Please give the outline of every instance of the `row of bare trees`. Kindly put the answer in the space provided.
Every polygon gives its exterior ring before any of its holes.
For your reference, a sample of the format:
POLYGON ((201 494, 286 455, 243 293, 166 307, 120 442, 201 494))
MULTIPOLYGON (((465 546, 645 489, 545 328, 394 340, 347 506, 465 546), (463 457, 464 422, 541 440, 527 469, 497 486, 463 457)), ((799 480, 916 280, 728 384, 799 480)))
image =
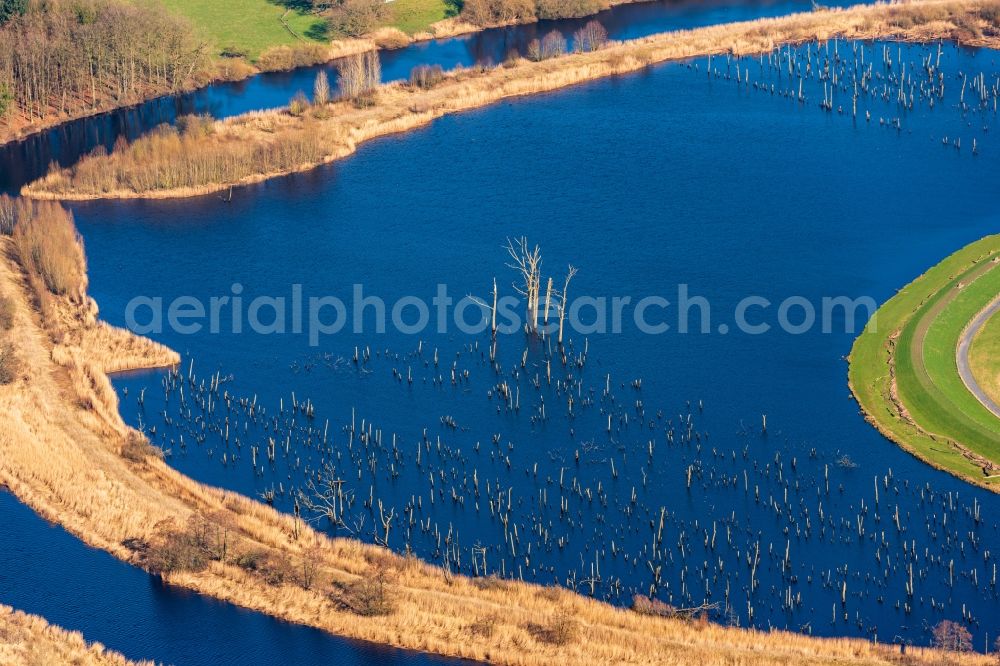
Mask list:
POLYGON ((189 24, 156 5, 112 0, 31 0, 24 14, 14 14, 0 29, 0 124, 16 115, 29 122, 43 120, 52 116, 92 111, 110 102, 119 103, 135 101, 147 95, 175 91, 191 83, 208 62, 208 49, 195 36, 189 24))

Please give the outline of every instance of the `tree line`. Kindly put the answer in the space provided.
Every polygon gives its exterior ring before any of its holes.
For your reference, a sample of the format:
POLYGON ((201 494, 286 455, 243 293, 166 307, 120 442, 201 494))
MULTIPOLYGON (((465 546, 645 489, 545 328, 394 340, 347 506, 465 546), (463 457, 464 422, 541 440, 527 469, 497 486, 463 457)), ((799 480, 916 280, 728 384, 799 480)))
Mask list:
POLYGON ((12 126, 95 111, 108 105, 135 102, 151 94, 163 94, 176 91, 197 82, 209 60, 208 47, 196 38, 190 24, 155 4, 127 2, 123 0, 0 0, 0 125, 12 126))

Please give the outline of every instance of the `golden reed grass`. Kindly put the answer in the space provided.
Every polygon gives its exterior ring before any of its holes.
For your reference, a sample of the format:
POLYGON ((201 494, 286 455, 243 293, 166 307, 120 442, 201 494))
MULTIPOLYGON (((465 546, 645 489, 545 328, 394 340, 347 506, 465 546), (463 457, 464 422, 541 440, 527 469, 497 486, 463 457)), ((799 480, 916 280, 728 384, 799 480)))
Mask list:
POLYGON ((134 662, 98 643, 88 643, 79 632, 71 632, 47 623, 43 618, 18 611, 8 606, 0 604, 0 663, 9 666, 29 666, 67 664, 78 666, 153 666, 153 661, 134 662))
MULTIPOLYGON (((235 493, 198 483, 166 465, 159 456, 136 453, 136 432, 123 423, 107 371, 177 364, 178 356, 166 348, 95 321, 96 305, 59 296, 43 316, 22 267, 11 258, 12 239, 0 236, 0 293, 11 301, 11 333, 24 368, 15 382, 0 388, 0 482, 47 520, 59 523, 87 543, 137 565, 148 563, 148 552, 165 538, 202 520, 227 527, 231 551, 281 561, 292 571, 308 562, 315 570, 308 590, 292 577, 269 583, 258 573, 236 566, 237 557, 223 557, 195 570, 176 570, 164 576, 168 582, 292 622, 312 626, 338 635, 434 653, 523 666, 634 664, 923 664, 941 663, 944 654, 931 650, 910 649, 902 662, 894 647, 856 639, 820 639, 787 632, 761 632, 638 614, 560 589, 497 579, 473 579, 351 539, 330 538, 286 514, 235 493), (387 585, 392 611, 372 618, 346 609, 331 593, 388 569, 387 585)), ((960 655, 952 663, 985 666, 990 661, 979 655, 960 655)))
POLYGON ((295 116, 284 110, 255 112, 215 123, 210 134, 182 135, 166 127, 109 154, 85 158, 71 168, 56 170, 22 189, 24 196, 73 200, 99 198, 164 198, 194 196, 312 168, 351 154, 362 141, 419 127, 443 115, 484 106, 509 97, 540 93, 594 79, 634 71, 654 63, 721 53, 756 55, 786 44, 828 40, 833 38, 920 41, 957 38, 970 45, 1000 47, 1000 0, 924 0, 905 4, 855 6, 668 33, 611 45, 603 49, 535 62, 520 60, 497 68, 451 72, 436 88, 424 89, 398 82, 381 86, 374 95, 374 104, 360 106, 344 101, 295 116))

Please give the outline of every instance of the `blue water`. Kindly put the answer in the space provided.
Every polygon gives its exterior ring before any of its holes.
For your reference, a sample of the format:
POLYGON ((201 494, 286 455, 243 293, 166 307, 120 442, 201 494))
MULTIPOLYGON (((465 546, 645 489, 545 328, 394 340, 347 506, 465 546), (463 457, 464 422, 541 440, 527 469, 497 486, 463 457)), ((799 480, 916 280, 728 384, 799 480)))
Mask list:
MULTIPOLYGON (((194 386, 151 372, 119 379, 124 416, 170 453, 169 462, 194 478, 256 496, 274 490, 276 506, 289 511, 293 490, 327 461, 350 483, 349 531, 371 542, 382 510, 396 512, 388 544, 469 574, 484 545, 488 572, 568 585, 622 605, 655 583, 647 561, 662 568, 655 596, 680 606, 719 602, 715 621, 927 643, 927 626, 969 610, 978 649, 995 630, 998 600, 990 579, 997 546, 997 498, 928 468, 877 435, 860 417, 846 387, 846 356, 855 335, 842 331, 748 335, 735 332, 732 310, 743 296, 759 295, 776 304, 752 316, 775 325, 777 303, 788 297, 869 296, 879 302, 947 254, 997 228, 994 185, 1000 170, 994 111, 958 110, 959 71, 996 78, 997 54, 944 49, 947 95, 933 109, 922 99, 911 112, 866 94, 853 121, 848 90, 838 89, 832 114, 818 109, 823 83, 810 79, 804 104, 793 99, 795 83, 755 59, 739 63, 758 86, 736 83, 734 60, 670 65, 443 119, 419 131, 370 143, 342 163, 237 191, 228 205, 214 196, 183 201, 90 203, 73 206, 87 245, 92 290, 109 322, 124 323, 126 304, 135 297, 231 296, 237 282, 244 298, 289 296, 296 283, 309 295, 351 298, 353 283, 391 303, 410 294, 430 300, 441 282, 456 300, 471 292, 485 298, 496 275, 505 294, 512 291, 502 243, 522 233, 544 248, 544 271, 559 284, 567 262, 581 267, 570 295, 676 298, 679 283, 712 303, 711 334, 644 335, 627 322, 621 334, 572 334, 572 357, 587 351, 582 369, 552 363, 552 386, 545 380, 545 344, 503 334, 498 343, 499 374, 488 363, 489 335, 375 333, 370 313, 362 332, 325 336, 315 348, 304 335, 163 332, 160 338, 194 361, 194 386), (224 405, 206 414, 197 387, 218 372, 228 393, 257 403, 255 421, 234 401, 226 444, 224 405), (519 411, 501 406, 495 386, 504 381, 519 391, 519 411), (314 418, 289 414, 293 395, 316 404, 314 418), (747 560, 759 542, 761 562, 752 592, 747 560), (906 568, 912 560, 917 581, 915 599, 905 597, 906 568), (508 511, 517 545, 492 511, 508 511), (651 551, 661 507, 665 518, 662 543, 651 551), (358 436, 362 421, 381 431, 365 443, 358 436), (269 437, 280 445, 273 465, 264 454, 269 437), (368 346, 371 360, 353 364, 354 349, 368 346), (563 381, 578 395, 572 418, 563 381), (905 533, 897 534, 892 515, 898 505, 905 533)), ((0 599, 128 653, 175 663, 291 662, 299 645, 316 661, 354 657, 359 664, 423 657, 361 646, 170 589, 45 525, 6 496, 0 496, 9 535, 1 549, 0 599), (45 557, 62 564, 55 595, 45 557), (107 602, 108 590, 123 590, 129 601, 107 602)), ((306 71, 245 81, 247 88, 273 81, 276 104, 313 78, 306 71)), ((266 88, 237 93, 224 113, 269 104, 266 88)), ((892 47, 914 72, 934 48, 892 47)), ((116 121, 112 132, 146 129, 160 118, 152 113, 134 123, 116 121)), ((881 62, 882 46, 867 45, 867 62, 881 62)), ((96 129, 83 143, 108 137, 96 129)), ((19 175, 35 168, 22 158, 19 175)))
MULTIPOLYGON (((311 91, 316 74, 320 69, 328 70, 332 82, 336 83, 335 64, 260 75, 239 82, 216 84, 188 94, 160 98, 140 105, 65 124, 17 143, 0 147, 0 191, 17 191, 24 184, 44 174, 53 160, 67 166, 100 144, 110 150, 119 136, 134 138, 165 122, 172 122, 177 116, 192 113, 208 113, 221 118, 257 109, 285 106, 297 91, 311 91)), ((611 39, 631 39, 670 30, 807 11, 812 7, 808 0, 662 0, 615 7, 595 16, 606 28, 611 39)), ((571 41, 573 32, 590 19, 569 19, 495 29, 453 38, 417 43, 401 49, 382 52, 383 79, 387 80, 406 79, 414 66, 421 64, 439 64, 449 69, 459 65, 470 66, 479 63, 499 63, 513 50, 523 53, 531 40, 555 29, 564 33, 571 41)), ((849 0, 837 0, 829 5, 849 5, 849 0)))
MULTIPOLYGON (((525 234, 544 249, 544 272, 560 283, 567 262, 579 267, 570 296, 678 299, 678 284, 711 302, 710 333, 645 335, 626 319, 621 333, 571 333, 570 359, 587 352, 582 368, 552 360, 552 383, 546 379, 546 343, 516 333, 499 336, 496 369, 488 361, 489 334, 376 332, 374 311, 366 311, 360 334, 347 328, 311 347, 307 334, 235 333, 224 319, 219 333, 155 335, 185 355, 179 378, 150 373, 119 379, 124 414, 170 454, 170 463, 196 479, 272 500, 291 511, 293 493, 329 463, 353 496, 342 533, 384 539, 381 516, 394 512, 388 545, 471 574, 485 552, 487 573, 562 584, 622 605, 641 592, 683 607, 717 602, 716 621, 925 644, 929 625, 967 613, 978 649, 995 630, 999 598, 992 582, 999 498, 929 468, 879 436, 860 416, 846 386, 846 356, 864 317, 848 332, 841 317, 798 335, 778 330, 777 304, 794 296, 819 306, 823 297, 869 297, 879 303, 950 252, 997 229, 994 184, 1000 171, 994 109, 959 108, 960 72, 996 80, 997 53, 943 49, 946 93, 933 107, 917 93, 914 109, 901 109, 892 93, 901 58, 912 73, 935 48, 891 45, 892 68, 883 64, 883 46, 867 44, 864 57, 877 75, 851 118, 850 65, 842 66, 832 113, 819 109, 824 82, 810 77, 799 103, 795 81, 760 59, 733 61, 678 63, 441 119, 425 129, 365 144, 352 158, 321 169, 238 190, 229 204, 214 196, 181 201, 87 203, 73 206, 88 248, 92 292, 109 322, 122 323, 132 298, 270 297, 337 296, 351 307, 354 284, 392 304, 409 295, 431 300, 442 283, 453 297, 486 296, 496 275, 505 294, 513 277, 501 246, 507 237, 525 234), (750 317, 774 328, 761 336, 737 332, 734 310, 746 295, 773 303, 750 317), (202 389, 217 372, 223 383, 212 410, 202 389), (496 395, 504 381, 518 397, 515 411, 496 395), (316 406, 313 418, 292 411, 293 397, 316 406), (911 562, 916 582, 912 600, 904 592, 911 562), (748 562, 760 547, 754 590, 748 562), (661 541, 654 547, 661 511, 665 521, 661 541), (275 439, 275 461, 267 460, 268 439, 275 439)), ((814 72, 822 61, 860 57, 857 44, 808 48, 814 72)))
POLYGON ((84 631, 87 640, 101 642, 133 659, 154 659, 163 664, 284 664, 295 665, 358 664, 403 664, 410 665, 462 663, 366 643, 335 638, 321 631, 282 622, 258 613, 247 611, 182 589, 171 587, 102 551, 93 550, 62 529, 46 523, 8 493, 0 489, 0 526, 6 536, 0 544, 0 602, 44 617, 52 624, 84 631))

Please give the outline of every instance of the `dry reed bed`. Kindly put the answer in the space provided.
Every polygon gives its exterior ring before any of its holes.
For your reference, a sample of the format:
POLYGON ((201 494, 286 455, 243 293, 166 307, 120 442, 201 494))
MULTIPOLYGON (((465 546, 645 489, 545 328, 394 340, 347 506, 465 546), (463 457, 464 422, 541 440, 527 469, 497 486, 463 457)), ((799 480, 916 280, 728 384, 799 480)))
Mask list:
POLYGON ((152 666, 153 661, 134 662, 98 643, 88 644, 79 632, 71 632, 49 624, 41 617, 27 614, 0 603, 0 663, 9 666, 34 666, 42 664, 72 664, 76 666, 128 666, 137 664, 152 666))
MULTIPOLYGON (((12 335, 23 369, 16 381, 0 388, 0 482, 43 517, 60 524, 87 543, 138 565, 148 564, 149 547, 196 519, 229 526, 233 550, 262 552, 295 568, 308 561, 316 565, 316 578, 308 590, 291 578, 276 584, 233 564, 233 557, 209 562, 203 570, 176 571, 164 576, 171 583, 274 616, 349 637, 442 654, 518 665, 579 664, 764 664, 901 664, 895 649, 855 639, 818 639, 790 633, 751 631, 649 616, 618 608, 563 590, 518 582, 447 575, 442 569, 349 539, 331 539, 257 501, 196 482, 166 465, 159 457, 129 449, 139 436, 122 421, 106 370, 174 364, 178 357, 171 351, 95 321, 96 307, 87 299, 56 298, 43 315, 31 284, 15 261, 11 238, 0 236, 0 292, 13 302, 12 335), (334 586, 371 578, 385 565, 392 571, 387 585, 394 610, 383 616, 369 617, 345 609, 329 594, 334 586), (575 630, 564 644, 555 644, 540 631, 561 617, 569 617, 575 630)), ((911 649, 903 663, 940 663, 942 653, 911 649)), ((955 663, 987 665, 985 656, 957 656, 955 663)))
POLYGON ((480 107, 511 97, 542 93, 594 79, 635 71, 654 63, 724 53, 756 55, 783 45, 838 38, 919 41, 962 39, 963 43, 1000 48, 1000 2, 996 0, 925 0, 905 4, 858 6, 667 33, 611 45, 598 51, 568 55, 539 62, 521 60, 491 69, 457 71, 429 91, 396 82, 377 88, 374 105, 360 107, 346 100, 296 117, 284 110, 256 112, 214 123, 208 132, 182 136, 167 128, 111 153, 87 157, 68 169, 57 169, 22 190, 23 195, 43 199, 81 200, 99 198, 174 198, 200 195, 316 167, 351 154, 364 141, 418 127, 444 115, 480 107))

